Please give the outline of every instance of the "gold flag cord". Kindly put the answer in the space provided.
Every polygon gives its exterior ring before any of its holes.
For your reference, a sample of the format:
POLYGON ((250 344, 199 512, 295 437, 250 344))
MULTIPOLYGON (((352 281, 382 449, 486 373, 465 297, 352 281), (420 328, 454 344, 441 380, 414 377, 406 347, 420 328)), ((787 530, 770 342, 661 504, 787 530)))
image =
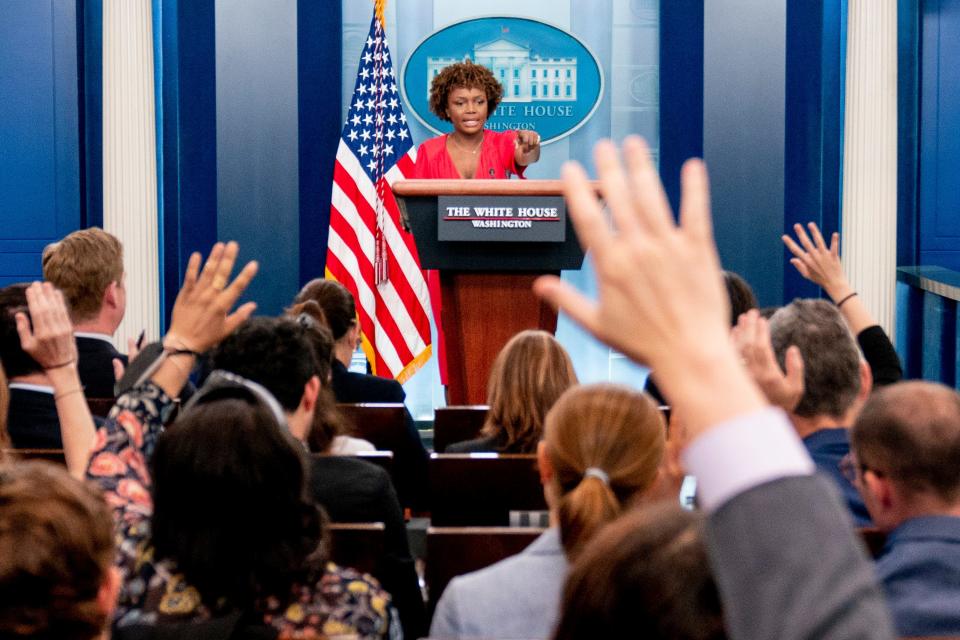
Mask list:
POLYGON ((388 0, 375 0, 375 14, 377 18, 382 25, 385 25, 385 8, 388 0))

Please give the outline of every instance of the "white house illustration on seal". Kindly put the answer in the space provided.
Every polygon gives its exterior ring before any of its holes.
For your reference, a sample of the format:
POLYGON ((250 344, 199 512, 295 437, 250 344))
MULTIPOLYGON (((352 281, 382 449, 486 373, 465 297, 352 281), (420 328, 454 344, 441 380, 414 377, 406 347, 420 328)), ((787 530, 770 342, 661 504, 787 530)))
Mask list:
MULTIPOLYGON (((577 57, 559 57, 547 58, 531 54, 531 48, 501 37, 489 42, 473 45, 473 61, 489 68, 504 87, 504 102, 526 102, 539 101, 560 102, 577 100, 577 57)), ((471 58, 469 54, 461 60, 454 57, 427 57, 427 80, 428 92, 432 80, 445 66, 471 58)))

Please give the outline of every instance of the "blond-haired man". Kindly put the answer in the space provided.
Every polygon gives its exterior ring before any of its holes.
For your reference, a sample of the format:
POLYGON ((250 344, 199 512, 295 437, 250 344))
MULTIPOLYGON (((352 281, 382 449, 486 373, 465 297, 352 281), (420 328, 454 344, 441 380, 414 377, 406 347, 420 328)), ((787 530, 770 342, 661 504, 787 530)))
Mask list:
POLYGON ((44 249, 42 260, 44 278, 61 290, 67 302, 77 341, 79 373, 86 397, 104 398, 113 396, 114 375, 113 360, 118 358, 126 367, 127 357, 116 350, 111 340, 125 313, 126 305, 122 246, 117 238, 96 226, 71 233, 60 241, 49 245, 44 249))

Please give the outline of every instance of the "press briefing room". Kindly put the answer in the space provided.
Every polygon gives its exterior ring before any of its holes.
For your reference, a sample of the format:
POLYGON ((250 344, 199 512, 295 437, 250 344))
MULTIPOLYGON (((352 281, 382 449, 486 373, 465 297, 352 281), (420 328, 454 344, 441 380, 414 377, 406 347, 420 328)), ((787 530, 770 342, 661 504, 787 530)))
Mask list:
POLYGON ((260 638, 557 640, 619 638, 702 640, 960 638, 960 79, 960 0, 368 0, 0 0, 0 637, 60 639, 260 638))

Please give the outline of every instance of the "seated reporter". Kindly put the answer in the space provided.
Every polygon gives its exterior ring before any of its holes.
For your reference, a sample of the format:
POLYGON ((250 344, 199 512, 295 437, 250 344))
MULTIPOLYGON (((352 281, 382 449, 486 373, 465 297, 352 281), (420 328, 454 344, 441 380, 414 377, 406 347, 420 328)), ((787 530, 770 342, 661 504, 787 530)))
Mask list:
POLYGON ((149 377, 119 398, 109 421, 99 432, 87 475, 104 489, 118 527, 120 543, 117 561, 122 577, 116 624, 122 627, 135 624, 200 623, 232 617, 276 630, 282 636, 351 634, 359 638, 386 638, 393 628, 390 598, 374 581, 325 561, 321 543, 325 526, 320 510, 308 499, 306 462, 302 446, 292 437, 281 407, 264 388, 228 374, 215 374, 166 431, 162 424, 198 355, 214 346, 249 317, 256 305, 247 302, 232 314, 228 312, 256 272, 257 263, 248 263, 231 284, 228 279, 238 252, 236 243, 216 244, 201 272, 199 253, 190 257, 182 290, 175 303, 162 357, 149 377))
POLYGON ((960 510, 960 396, 954 389, 932 382, 912 381, 888 386, 876 392, 866 404, 851 433, 852 454, 845 469, 859 488, 876 526, 889 534, 877 562, 877 573, 886 593, 897 629, 901 636, 957 636, 960 632, 960 510))
POLYGON ((71 477, 60 467, 45 462, 20 462, 0 466, 0 638, 66 638, 85 640, 109 637, 107 628, 116 604, 119 576, 113 567, 114 553, 113 528, 109 510, 99 491, 71 477))
MULTIPOLYGON (((210 361, 213 368, 234 373, 264 386, 280 403, 292 434, 306 450, 308 443, 313 450, 327 455, 340 435, 330 435, 331 430, 338 431, 339 416, 328 388, 329 368, 333 341, 328 330, 318 324, 312 316, 300 314, 295 317, 266 318, 260 317, 247 320, 213 349, 210 361)), ((402 511, 388 473, 376 465, 349 457, 325 455, 309 457, 308 465, 309 496, 323 507, 334 522, 383 522, 385 526, 385 554, 382 567, 383 585, 393 596, 406 636, 417 637, 426 630, 426 616, 413 561, 410 554, 402 511)))
POLYGON ((605 384, 571 388, 562 395, 547 415, 544 436, 536 451, 552 526, 523 552, 479 571, 452 579, 438 602, 430 634, 439 638, 478 638, 527 639, 550 637, 558 616, 561 588, 570 560, 576 558, 600 528, 623 510, 639 502, 655 482, 664 449, 665 426, 657 408, 644 394, 622 387, 605 384))
POLYGON ((698 498, 706 516, 708 557, 720 592, 728 636, 737 639, 863 638, 888 639, 895 637, 882 594, 835 488, 825 479, 814 475, 814 465, 782 411, 770 408, 746 371, 729 338, 729 312, 711 227, 706 169, 700 160, 687 161, 681 175, 680 225, 676 225, 645 143, 637 137, 624 142, 625 170, 612 143, 599 142, 594 154, 602 195, 612 215, 614 226, 606 216, 583 169, 570 163, 563 170, 564 191, 579 239, 592 254, 597 281, 597 300, 591 300, 557 277, 545 276, 537 280, 534 290, 601 340, 637 362, 658 371, 658 383, 674 409, 681 412, 689 441, 682 454, 685 468, 698 478, 698 498))
MULTIPOLYGON (((351 292, 339 282, 317 278, 307 283, 296 296, 293 304, 300 304, 311 300, 318 304, 324 315, 335 342, 331 381, 331 387, 337 403, 404 403, 406 395, 402 385, 395 380, 348 370, 361 336, 355 301, 351 292)), ((416 508, 425 507, 428 490, 427 467, 428 456, 410 412, 405 409, 405 421, 404 446, 402 451, 395 451, 397 491, 402 505, 416 508)))
POLYGON ((705 521, 702 514, 684 510, 674 501, 632 510, 604 528, 590 541, 573 564, 563 589, 562 607, 554 640, 571 640, 581 638, 620 638, 635 637, 676 640, 723 640, 727 638, 719 592, 714 581, 707 555, 705 521))
POLYGON ((571 359, 561 344, 548 332, 537 330, 525 330, 512 337, 498 354, 491 368, 488 385, 487 402, 489 406, 485 422, 478 438, 453 444, 447 447, 445 453, 467 453, 486 452, 509 453, 534 453, 543 434, 545 417, 558 398, 577 382, 571 359))

